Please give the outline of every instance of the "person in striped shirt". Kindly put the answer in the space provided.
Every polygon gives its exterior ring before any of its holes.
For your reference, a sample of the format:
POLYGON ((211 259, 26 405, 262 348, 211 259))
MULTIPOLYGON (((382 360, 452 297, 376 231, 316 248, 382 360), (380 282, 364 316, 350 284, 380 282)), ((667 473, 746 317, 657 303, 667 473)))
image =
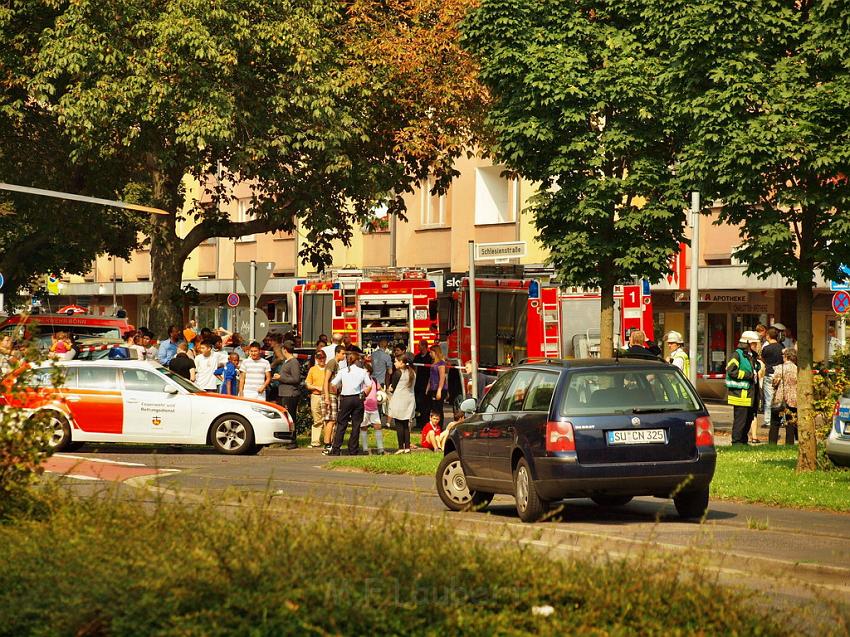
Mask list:
POLYGON ((240 396, 253 399, 265 400, 265 392, 271 380, 271 367, 268 361, 261 357, 260 343, 254 342, 250 344, 249 353, 249 357, 243 360, 240 364, 240 396))

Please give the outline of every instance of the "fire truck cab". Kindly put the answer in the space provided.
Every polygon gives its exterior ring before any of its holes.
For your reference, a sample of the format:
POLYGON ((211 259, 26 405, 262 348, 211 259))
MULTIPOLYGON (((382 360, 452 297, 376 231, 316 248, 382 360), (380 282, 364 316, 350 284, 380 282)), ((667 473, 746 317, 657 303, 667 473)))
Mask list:
POLYGON ((422 338, 433 344, 438 335, 437 306, 437 294, 434 282, 426 278, 425 271, 410 269, 387 269, 373 271, 343 270, 332 273, 328 279, 314 281, 300 280, 293 290, 297 327, 304 346, 310 346, 323 334, 341 333, 368 353, 383 337, 392 345, 402 344, 410 351, 414 351, 416 343, 422 338))
MULTIPOLYGON (((476 278, 476 315, 479 367, 494 367, 511 364, 525 358, 585 358, 598 356, 600 339, 599 320, 601 303, 599 291, 574 288, 561 289, 534 279, 476 278)), ((615 295, 614 330, 622 344, 627 343, 630 330, 642 329, 649 339, 653 339, 651 298, 647 286, 616 286, 615 295)), ((470 358, 472 313, 470 306, 469 280, 464 277, 453 300, 455 315, 446 328, 450 357, 464 362, 470 358)))

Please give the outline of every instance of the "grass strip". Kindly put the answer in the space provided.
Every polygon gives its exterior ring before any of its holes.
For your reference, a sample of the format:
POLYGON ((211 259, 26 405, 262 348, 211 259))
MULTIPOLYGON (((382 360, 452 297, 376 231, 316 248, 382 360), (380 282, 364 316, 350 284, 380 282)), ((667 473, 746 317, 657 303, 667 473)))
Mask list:
MULTIPOLYGON (((456 536, 445 521, 419 520, 385 511, 337 515, 310 501, 223 508, 214 503, 130 502, 123 498, 103 496, 88 498, 58 497, 42 517, 7 521, 0 529, 0 635, 338 635, 534 635, 538 634, 641 635, 740 634, 781 635, 794 633, 787 616, 751 601, 745 593, 719 585, 714 578, 689 560, 660 563, 649 555, 624 561, 552 560, 508 537, 492 541, 456 536)), ((834 626, 847 619, 836 617, 834 626)))
MULTIPOLYGON (((850 470, 821 471, 799 474, 795 472, 797 449, 792 447, 762 445, 742 448, 732 447, 718 447, 718 462, 711 488, 712 497, 802 509, 823 509, 837 511, 850 511, 850 470)), ((440 454, 424 452, 401 456, 382 456, 344 457, 330 462, 326 466, 331 469, 352 468, 373 473, 421 475, 434 475, 441 458, 440 454)))

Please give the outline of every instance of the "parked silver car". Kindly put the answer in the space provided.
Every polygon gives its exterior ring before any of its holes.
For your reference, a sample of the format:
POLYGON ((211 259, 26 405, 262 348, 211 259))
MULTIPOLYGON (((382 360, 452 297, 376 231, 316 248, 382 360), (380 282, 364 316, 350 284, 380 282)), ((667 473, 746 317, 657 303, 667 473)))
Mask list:
POLYGON ((826 452, 831 461, 837 465, 850 467, 850 395, 846 394, 840 398, 837 411, 833 420, 833 426, 826 441, 826 452))

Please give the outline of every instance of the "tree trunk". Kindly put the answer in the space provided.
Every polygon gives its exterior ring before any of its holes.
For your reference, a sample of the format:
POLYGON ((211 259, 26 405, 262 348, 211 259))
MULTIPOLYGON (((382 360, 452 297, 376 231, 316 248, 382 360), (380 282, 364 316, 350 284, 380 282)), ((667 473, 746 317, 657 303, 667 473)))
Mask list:
POLYGON ((151 237, 151 271, 152 291, 149 327, 159 339, 165 338, 169 325, 176 325, 182 328, 182 271, 184 259, 180 258, 181 239, 176 235, 173 217, 160 217, 153 222, 154 230, 151 237))
POLYGON ((797 335, 798 379, 797 388, 799 445, 798 452, 797 471, 814 471, 817 467, 817 448, 813 406, 812 408, 813 388, 812 361, 813 357, 812 342, 812 318, 813 284, 811 271, 801 273, 797 283, 797 335))
POLYGON ((151 159, 149 165, 151 169, 153 190, 152 205, 165 210, 176 211, 168 216, 152 215, 150 239, 151 274, 152 290, 149 327, 159 339, 166 338, 169 325, 176 325, 182 328, 182 270, 185 258, 182 253, 182 240, 177 234, 176 210, 181 210, 180 183, 183 173, 176 173, 170 177, 155 166, 155 160, 151 159))
POLYGON ((614 289, 616 282, 616 278, 610 274, 614 271, 613 264, 603 264, 603 273, 601 281, 600 337, 600 358, 609 358, 613 357, 614 349, 614 289))

